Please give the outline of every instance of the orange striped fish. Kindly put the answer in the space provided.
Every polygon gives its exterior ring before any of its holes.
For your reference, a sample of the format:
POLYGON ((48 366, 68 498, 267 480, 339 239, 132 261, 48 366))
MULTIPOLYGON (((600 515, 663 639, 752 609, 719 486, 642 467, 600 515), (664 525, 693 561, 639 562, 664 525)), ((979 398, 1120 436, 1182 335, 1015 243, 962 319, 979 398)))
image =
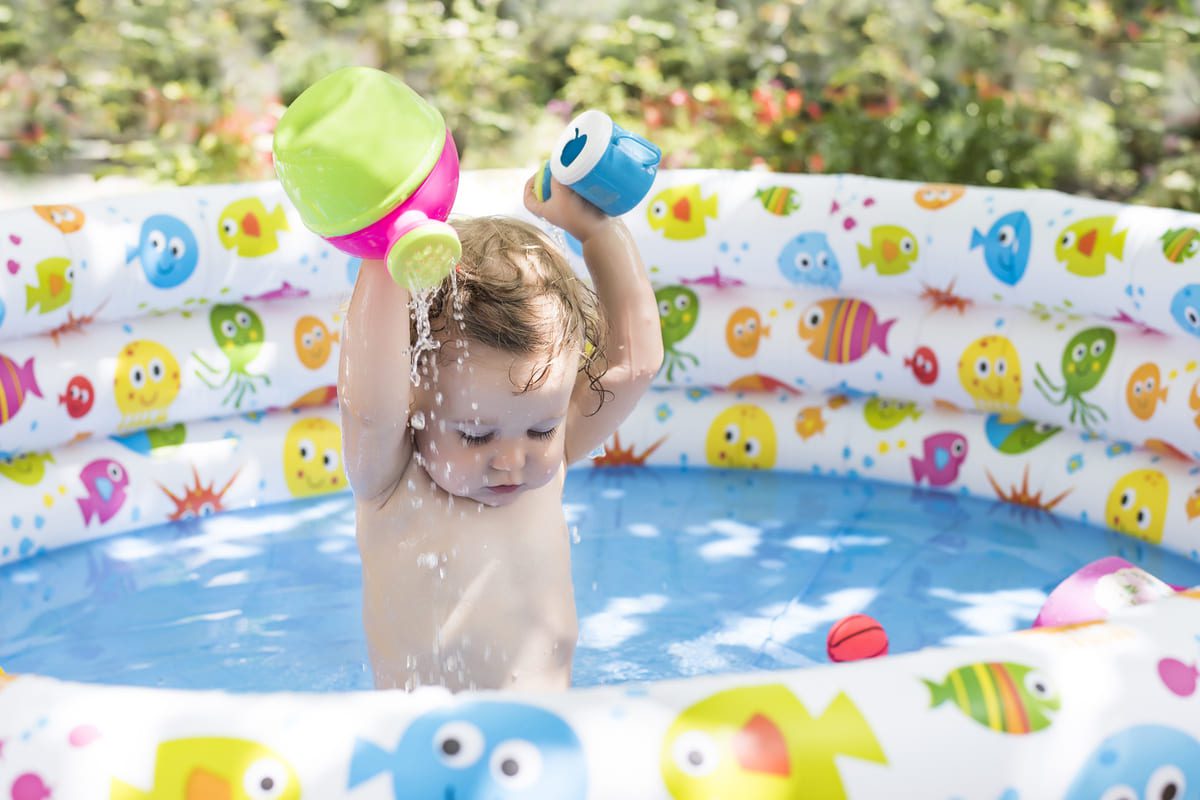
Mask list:
POLYGON ((19 411, 28 395, 43 396, 36 380, 33 370, 33 358, 29 358, 22 367, 10 358, 0 354, 0 424, 6 423, 19 411))
POLYGON ((896 319, 881 323, 872 306, 863 301, 846 298, 828 298, 809 307, 801 316, 798 330, 800 338, 809 341, 808 351, 816 357, 831 363, 844 363, 856 361, 866 355, 872 345, 888 355, 887 336, 896 319))

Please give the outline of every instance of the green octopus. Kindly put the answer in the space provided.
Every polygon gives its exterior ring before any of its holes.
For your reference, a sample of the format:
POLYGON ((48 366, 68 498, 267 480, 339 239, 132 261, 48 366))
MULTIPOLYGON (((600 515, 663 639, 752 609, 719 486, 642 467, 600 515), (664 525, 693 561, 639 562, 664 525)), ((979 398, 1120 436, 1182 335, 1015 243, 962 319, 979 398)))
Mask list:
POLYGON ((699 360, 695 355, 678 350, 675 346, 690 334, 695 327, 698 319, 699 304, 697 294, 687 287, 671 285, 655 290, 655 295, 658 305, 663 340, 664 354, 663 366, 667 371, 667 380, 672 381, 675 367, 683 369, 685 360, 689 360, 694 364, 698 364, 699 360))
POLYGON ((229 362, 227 371, 204 361, 197 352, 192 356, 215 377, 225 373, 220 383, 213 383, 197 369, 195 375, 211 388, 220 388, 233 379, 233 386, 222 401, 223 406, 233 399, 235 408, 239 408, 247 391, 256 392, 255 381, 262 380, 266 386, 271 384, 268 375, 251 373, 247 367, 260 354, 264 341, 264 328, 261 318, 247 306, 217 304, 211 309, 209 317, 210 325, 216 343, 229 362))
POLYGON ((1102 379, 1115 351, 1116 333, 1110 328, 1097 327, 1084 330, 1077 334, 1068 342, 1061 359, 1061 368, 1065 385, 1057 386, 1048 378, 1040 364, 1035 364, 1038 374, 1033 383, 1049 403, 1060 405, 1070 401, 1071 405, 1070 422, 1075 423, 1077 419, 1090 433, 1097 418, 1107 420, 1107 414, 1100 406, 1084 401, 1083 394, 1094 389, 1102 379))

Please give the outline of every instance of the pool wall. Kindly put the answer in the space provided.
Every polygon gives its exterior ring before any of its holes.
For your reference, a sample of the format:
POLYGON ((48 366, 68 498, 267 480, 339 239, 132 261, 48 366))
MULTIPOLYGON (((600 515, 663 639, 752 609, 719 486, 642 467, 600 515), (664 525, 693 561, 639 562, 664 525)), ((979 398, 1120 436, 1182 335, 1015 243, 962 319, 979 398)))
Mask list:
MULTIPOLYGON (((1197 559, 1200 437, 1200 284, 1193 275, 1200 218, 1168 210, 1123 206, 1049 192, 923 185, 858 177, 667 171, 628 218, 656 286, 667 356, 664 371, 593 467, 627 469, 649 464, 800 470, 975 494, 1032 514, 1059 514, 1105 525, 1197 559)), ((64 798, 160 796, 173 774, 247 782, 254 768, 270 769, 280 797, 392 797, 386 774, 398 772, 395 797, 497 788, 501 797, 875 797, 895 794, 926 797, 1083 797, 1085 773, 1140 784, 1168 760, 1199 787, 1200 715, 1195 689, 1200 609, 1194 592, 1091 626, 986 639, 974 645, 829 668, 575 691, 558 696, 394 694, 248 696, 92 687, 25 675, 0 688, 0 786, 21 800, 45 787, 64 798), (449 768, 430 756, 434 730, 453 720, 473 723, 489 744, 478 762, 449 768), (516 738, 521 780, 504 775, 495 743, 516 738)), ((169 190, 116 200, 0 211, 0 455, 0 564, 47 549, 178 518, 344 490, 334 390, 339 312, 359 266, 304 230, 276 183, 169 190)), ((523 174, 465 175, 458 213, 517 213, 523 174)))

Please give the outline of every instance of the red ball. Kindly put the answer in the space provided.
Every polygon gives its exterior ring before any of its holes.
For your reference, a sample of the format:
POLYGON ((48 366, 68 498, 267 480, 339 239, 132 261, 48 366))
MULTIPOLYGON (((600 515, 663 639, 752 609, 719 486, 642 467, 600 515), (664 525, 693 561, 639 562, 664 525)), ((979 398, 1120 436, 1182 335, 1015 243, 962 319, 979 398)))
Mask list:
POLYGON ((888 654, 888 641, 886 633, 878 621, 869 616, 861 614, 854 614, 841 619, 831 627, 827 637, 827 654, 832 662, 849 662, 877 657, 888 654))

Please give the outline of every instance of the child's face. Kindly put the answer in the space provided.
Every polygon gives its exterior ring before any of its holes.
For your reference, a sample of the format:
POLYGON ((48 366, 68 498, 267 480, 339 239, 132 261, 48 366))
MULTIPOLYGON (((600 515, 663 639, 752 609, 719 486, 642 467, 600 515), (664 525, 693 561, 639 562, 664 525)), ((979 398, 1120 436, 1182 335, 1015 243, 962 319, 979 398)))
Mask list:
POLYGON ((568 348, 551 362, 546 377, 537 387, 520 392, 532 373, 544 365, 545 356, 513 355, 472 343, 461 365, 456 363, 454 352, 448 362, 440 365, 437 382, 417 389, 415 410, 424 413, 425 429, 416 431, 416 444, 431 478, 446 492, 490 506, 505 506, 517 500, 524 492, 544 486, 554 477, 564 459, 564 425, 578 367, 579 355, 568 348))

